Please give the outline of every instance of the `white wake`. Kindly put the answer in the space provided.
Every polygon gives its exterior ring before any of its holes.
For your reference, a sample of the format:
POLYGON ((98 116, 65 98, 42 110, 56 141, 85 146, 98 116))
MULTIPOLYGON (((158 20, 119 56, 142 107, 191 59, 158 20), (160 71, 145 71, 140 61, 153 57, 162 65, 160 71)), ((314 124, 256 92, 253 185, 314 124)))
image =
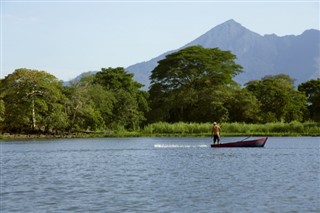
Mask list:
POLYGON ((191 145, 175 144, 156 144, 155 143, 154 148, 205 148, 210 146, 208 145, 203 144, 197 145, 191 145))

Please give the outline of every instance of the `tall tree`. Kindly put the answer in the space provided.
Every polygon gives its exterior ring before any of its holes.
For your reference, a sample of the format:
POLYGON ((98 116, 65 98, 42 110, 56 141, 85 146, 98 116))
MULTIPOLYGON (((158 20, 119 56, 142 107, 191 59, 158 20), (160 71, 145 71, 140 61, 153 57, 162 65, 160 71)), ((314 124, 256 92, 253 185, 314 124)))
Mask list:
MULTIPOLYGON (((3 124, 5 112, 5 107, 2 95, 3 95, 0 91, 0 132, 3 130, 4 126, 3 124)), ((0 88, 2 88, 1 86, 2 82, 1 78, 0 80, 0 88)))
POLYGON ((295 90, 293 83, 293 81, 290 76, 283 74, 272 76, 267 76, 259 80, 255 81, 251 81, 246 84, 246 88, 259 100, 261 107, 261 117, 263 122, 274 122, 283 121, 288 122, 296 120, 297 121, 302 121, 304 114, 306 110, 306 99, 302 93, 295 90))
POLYGON ((166 56, 166 58, 158 62, 158 66, 152 71, 151 80, 151 86, 149 91, 150 95, 150 105, 152 110, 148 116, 151 122, 158 121, 167 121, 171 122, 184 121, 194 121, 199 122, 212 121, 212 119, 221 120, 227 119, 227 110, 223 105, 230 92, 230 90, 238 85, 233 81, 233 77, 242 71, 242 67, 235 63, 236 56, 228 51, 223 51, 217 48, 209 49, 198 46, 191 46, 166 56))
POLYGON ((94 83, 98 84, 104 87, 106 90, 111 92, 115 98, 113 103, 113 107, 111 115, 110 123, 107 124, 113 129, 120 128, 134 129, 138 129, 141 123, 145 121, 145 114, 149 109, 147 102, 148 94, 140 89, 144 86, 133 79, 133 74, 129 73, 122 67, 118 67, 116 68, 102 68, 102 70, 95 75, 94 83))
MULTIPOLYGON (((66 105, 66 110, 70 120, 69 124, 69 129, 73 131, 75 130, 78 131, 90 131, 105 130, 105 123, 103 119, 101 111, 97 103, 103 106, 104 102, 103 98, 109 98, 104 92, 104 90, 94 90, 96 89, 92 84, 90 77, 84 77, 78 82, 73 82, 71 86, 65 88, 65 93, 68 98, 66 105), (92 92, 95 91, 96 93, 92 92)), ((104 109, 108 114, 109 109, 104 109)))
POLYGON ((314 79, 301 84, 298 86, 298 90, 305 93, 306 97, 307 97, 309 114, 311 119, 318 122, 320 121, 320 78, 316 79, 314 79))
POLYGON ((62 84, 56 77, 44 71, 33 70, 29 69, 17 69, 16 71, 5 78, 1 84, 2 95, 5 107, 5 116, 4 120, 7 130, 12 131, 44 131, 63 130, 67 125, 67 117, 63 110, 63 106, 65 99, 64 95, 62 93, 62 84))
POLYGON ((260 104, 256 97, 250 92, 246 89, 236 89, 238 90, 234 90, 232 94, 226 102, 225 105, 228 110, 228 120, 231 122, 241 122, 252 123, 256 123, 261 121, 261 119, 259 115, 261 114, 260 109, 260 104))

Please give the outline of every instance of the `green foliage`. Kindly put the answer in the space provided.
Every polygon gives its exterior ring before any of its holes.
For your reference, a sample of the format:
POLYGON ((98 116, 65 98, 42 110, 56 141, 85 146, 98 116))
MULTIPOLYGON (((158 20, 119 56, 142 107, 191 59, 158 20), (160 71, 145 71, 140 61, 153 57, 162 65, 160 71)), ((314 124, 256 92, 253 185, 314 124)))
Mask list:
POLYGON ((141 124, 145 121, 144 115, 149 109, 147 98, 148 98, 148 93, 139 89, 144 85, 133 80, 133 75, 128 73, 122 68, 104 68, 96 75, 87 75, 78 81, 74 81, 71 86, 65 87, 53 76, 43 71, 32 70, 28 69, 19 69, 4 79, 0 81, 1 92, 0 95, 0 121, 3 126, 0 126, 4 131, 19 133, 44 132, 50 133, 54 132, 77 131, 77 132, 108 131, 126 129, 139 129, 141 124))
POLYGON ((256 97, 260 104, 261 110, 261 118, 263 123, 272 122, 279 122, 283 121, 288 122, 295 121, 302 121, 304 114, 306 110, 306 100, 303 94, 295 90, 293 84, 293 80, 288 76, 283 74, 279 74, 281 75, 268 76, 259 81, 252 81, 246 84, 246 89, 251 92, 256 97))
POLYGON ((125 71, 124 68, 119 67, 117 68, 102 68, 102 71, 97 73, 94 79, 94 84, 102 86, 105 90, 112 94, 114 98, 110 99, 112 102, 110 109, 109 118, 108 116, 107 120, 105 116, 106 125, 111 129, 119 129, 123 128, 136 130, 140 128, 140 124, 145 120, 144 114, 149 110, 149 107, 147 101, 148 94, 140 89, 144 86, 143 85, 133 80, 133 75, 125 71))
POLYGON ((122 67, 113 68, 109 67, 110 68, 102 68, 100 72, 97 73, 94 79, 94 82, 104 86, 107 90, 116 91, 120 90, 124 90, 132 94, 138 92, 136 91, 143 87, 143 85, 133 80, 133 74, 129 73, 122 67))
POLYGON ((145 125, 143 132, 146 134, 162 134, 166 135, 167 134, 171 135, 178 134, 206 134, 210 132, 211 130, 211 124, 209 123, 188 123, 180 122, 171 124, 169 123, 163 122, 159 122, 157 123, 150 124, 146 126, 145 125))
MULTIPOLYGON (((97 87, 91 87, 92 79, 88 78, 84 78, 79 82, 71 86, 72 87, 65 88, 65 93, 68 98, 66 105, 66 110, 70 121, 69 130, 75 130, 79 131, 84 130, 89 131, 93 131, 104 130, 105 126, 102 116, 98 108, 105 105, 108 106, 103 99, 100 99, 98 95, 102 95, 104 90, 102 90, 97 87), (95 93, 92 91, 99 92, 101 93, 95 93), (99 103, 98 107, 95 103, 99 103)), ((107 99, 108 96, 102 96, 107 99)), ((108 109, 105 110, 108 112, 108 109)))
POLYGON ((250 81, 242 88, 234 82, 233 77, 241 72, 242 67, 235 63, 236 56, 228 51, 223 51, 217 48, 209 49, 198 46, 192 46, 166 56, 152 72, 151 79, 151 86, 148 92, 141 89, 143 85, 133 80, 133 74, 126 72, 123 67, 111 68, 104 68, 96 74, 86 75, 79 81, 74 81, 72 85, 65 87, 52 75, 43 71, 27 69, 18 69, 4 79, 0 80, 0 131, 16 133, 64 133, 69 131, 84 134, 93 132, 109 136, 113 134, 122 135, 137 135, 142 134, 151 135, 155 134, 166 135, 210 135, 211 121, 218 121, 221 125, 223 135, 319 135, 320 129, 319 124, 311 121, 320 121, 320 79, 312 80, 300 84, 297 91, 294 86, 294 81, 290 76, 282 74, 264 77, 260 80, 250 81))
POLYGON ((308 107, 310 115, 310 118, 315 121, 320 121, 320 78, 312 80, 311 80, 301 84, 298 86, 298 90, 302 92, 306 95, 308 103, 308 107))
MULTIPOLYGON (((270 136, 276 136, 280 135, 282 136, 289 135, 293 136, 314 135, 319 135, 320 131, 320 123, 310 122, 303 123, 297 122, 283 123, 277 122, 279 123, 253 124, 240 123, 234 122, 236 123, 222 123, 220 126, 222 130, 222 136, 238 136, 242 135, 247 136, 263 136, 261 135, 270 136)), ((143 133, 147 135, 193 135, 210 136, 212 123, 185 123, 181 122, 175 123, 158 122, 145 126, 143 133)))
POLYGON ((113 115, 113 110, 116 99, 115 94, 112 92, 105 89, 100 85, 98 84, 92 84, 87 90, 88 97, 90 97, 94 105, 96 110, 99 111, 102 117, 105 127, 111 128, 108 124, 112 123, 113 115))
POLYGON ((63 105, 65 98, 61 91, 62 89, 62 84, 52 75, 43 71, 32 70, 28 69, 19 69, 7 76, 1 83, 1 97, 3 97, 5 108, 4 118, 5 128, 7 131, 18 132, 43 131, 54 131, 65 128, 66 123, 65 115, 63 111, 63 105), (58 119, 65 122, 58 122, 54 125, 48 124, 47 119, 49 119, 53 122, 58 119))
MULTIPOLYGON (((3 94, 2 90, 1 90, 0 91, 1 91, 0 94, 0 132, 2 128, 2 125, 1 125, 4 120, 5 114, 5 105, 3 99, 3 94)), ((3 80, 0 79, 0 90, 1 88, 2 89, 3 80)))
POLYGON ((1 98, 0 100, 0 121, 1 123, 4 119, 4 117, 5 109, 4 102, 1 98))
MULTIPOLYGON (((0 132, 2 131, 4 127, 3 123, 5 116, 5 107, 4 102, 1 98, 1 95, 0 97, 0 132)), ((0 87, 1 89, 1 85, 0 87)))
POLYGON ((234 62, 236 56, 227 51, 222 51, 218 48, 208 49, 198 46, 191 46, 174 53, 166 56, 166 58, 158 62, 159 64, 153 71, 151 76, 152 84, 156 84, 158 83, 164 86, 166 90, 172 90, 179 89, 183 86, 195 87, 199 86, 199 87, 215 85, 222 85, 235 83, 232 79, 236 74, 240 73, 242 67, 234 62))
POLYGON ((253 123, 260 122, 260 104, 256 97, 250 92, 248 90, 244 89, 238 89, 233 91, 233 92, 230 96, 226 101, 225 105, 228 110, 228 120, 231 122, 242 122, 253 123))
POLYGON ((64 107, 62 104, 56 103, 54 104, 52 104, 52 112, 45 117, 42 122, 42 126, 46 126, 47 130, 55 130, 60 132, 64 132, 67 128, 69 124, 69 120, 67 114, 61 112, 64 112, 64 107))
POLYGON ((206 122, 212 120, 213 114, 218 120, 223 120, 227 119, 227 109, 223 106, 228 96, 228 92, 238 85, 233 80, 234 76, 241 72, 242 67, 234 62, 236 56, 227 51, 222 51, 218 48, 208 49, 198 46, 191 46, 166 56, 166 58, 158 62, 160 64, 152 71, 151 80, 151 86, 149 91, 150 95, 150 105, 152 110, 148 116, 149 122, 161 121, 176 122, 180 121, 191 122, 206 122))

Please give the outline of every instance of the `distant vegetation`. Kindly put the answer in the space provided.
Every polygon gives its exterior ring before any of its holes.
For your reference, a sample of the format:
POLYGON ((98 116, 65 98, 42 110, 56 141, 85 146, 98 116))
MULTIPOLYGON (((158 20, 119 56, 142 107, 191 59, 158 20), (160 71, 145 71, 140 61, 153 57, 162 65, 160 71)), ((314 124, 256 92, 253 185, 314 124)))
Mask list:
POLYGON ((282 74, 271 76, 266 76, 262 79, 248 82, 243 88, 232 79, 242 71, 242 67, 235 63, 236 56, 228 51, 223 51, 217 48, 208 49, 197 46, 192 46, 169 55, 165 59, 161 60, 150 76, 151 84, 149 91, 142 90, 143 85, 133 80, 133 74, 128 73, 122 67, 114 68, 102 68, 100 72, 86 76, 66 87, 54 76, 44 71, 25 69, 18 69, 0 81, 0 129, 2 133, 23 134, 56 134, 60 135, 74 133, 100 133, 111 136, 115 133, 128 132, 150 135, 155 134, 197 134, 202 135, 210 132, 210 123, 216 121, 222 124, 224 133, 240 135, 275 134, 284 135, 288 134, 307 135, 314 135, 319 134, 320 110, 320 79, 311 80, 294 87, 294 81, 290 76, 282 74))
MULTIPOLYGON (((297 122, 283 123, 278 122, 278 123, 257 124, 235 123, 224 123, 220 124, 222 131, 222 136, 308 136, 319 136, 320 132, 320 123, 312 122, 307 122, 303 123, 297 122)), ((210 133, 212 125, 211 123, 186 123, 180 122, 172 124, 163 122, 160 122, 147 125, 142 132, 145 135, 154 135, 158 136, 173 135, 183 135, 206 136, 210 136, 210 133)))

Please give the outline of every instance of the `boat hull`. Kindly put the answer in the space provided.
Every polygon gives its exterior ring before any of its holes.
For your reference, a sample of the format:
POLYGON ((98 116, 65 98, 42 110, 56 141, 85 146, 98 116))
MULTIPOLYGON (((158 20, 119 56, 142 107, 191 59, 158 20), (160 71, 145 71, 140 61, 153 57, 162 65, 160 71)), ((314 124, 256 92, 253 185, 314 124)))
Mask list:
POLYGON ((211 144, 211 147, 217 148, 230 147, 264 147, 265 144, 268 138, 269 137, 265 137, 257 139, 254 140, 240 141, 228 143, 216 144, 211 144))

